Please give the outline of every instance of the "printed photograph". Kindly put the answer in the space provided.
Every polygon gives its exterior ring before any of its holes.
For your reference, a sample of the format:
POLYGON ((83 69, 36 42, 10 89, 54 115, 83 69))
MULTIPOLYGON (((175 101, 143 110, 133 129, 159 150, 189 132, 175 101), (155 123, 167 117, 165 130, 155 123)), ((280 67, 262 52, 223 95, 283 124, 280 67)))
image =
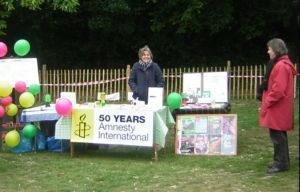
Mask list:
POLYGON ((195 120, 196 125, 195 126, 195 133, 200 133, 207 134, 208 124, 208 118, 206 117, 196 117, 195 120))
POLYGON ((223 117, 218 116, 220 117, 214 116, 210 116, 212 117, 208 117, 208 125, 209 133, 210 135, 217 134, 221 134, 222 118, 223 117))
POLYGON ((195 135, 195 148, 194 153, 197 154, 207 154, 209 149, 208 146, 209 146, 208 137, 207 135, 195 135))
POLYGON ((220 154, 221 150, 221 135, 215 136, 211 136, 210 134, 209 139, 209 154, 220 154))

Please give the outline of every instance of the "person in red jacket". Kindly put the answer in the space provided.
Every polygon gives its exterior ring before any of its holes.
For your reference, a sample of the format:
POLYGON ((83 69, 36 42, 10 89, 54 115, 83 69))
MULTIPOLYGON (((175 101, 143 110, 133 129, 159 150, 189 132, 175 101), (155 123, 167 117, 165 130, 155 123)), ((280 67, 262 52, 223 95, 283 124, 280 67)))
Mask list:
POLYGON ((264 80, 261 86, 262 94, 261 110, 259 120, 260 126, 269 129, 269 133, 273 144, 273 163, 268 166, 267 173, 275 173, 289 170, 290 164, 287 133, 294 128, 294 77, 297 73, 295 68, 288 56, 288 50, 283 40, 281 39, 275 38, 270 40, 267 44, 270 60, 268 64, 264 80))

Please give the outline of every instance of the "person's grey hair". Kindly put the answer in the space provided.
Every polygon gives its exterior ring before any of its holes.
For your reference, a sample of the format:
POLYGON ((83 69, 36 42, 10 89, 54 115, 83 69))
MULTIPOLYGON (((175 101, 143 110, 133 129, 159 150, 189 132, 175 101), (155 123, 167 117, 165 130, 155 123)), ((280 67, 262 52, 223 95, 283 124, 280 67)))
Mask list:
POLYGON ((280 56, 288 54, 288 50, 285 43, 282 39, 276 38, 269 40, 267 44, 267 46, 271 48, 274 52, 277 55, 275 56, 280 56))
POLYGON ((153 59, 153 56, 151 51, 149 47, 147 46, 149 45, 145 45, 145 46, 139 49, 138 53, 139 59, 141 59, 144 52, 145 51, 147 51, 150 55, 151 59, 153 59))

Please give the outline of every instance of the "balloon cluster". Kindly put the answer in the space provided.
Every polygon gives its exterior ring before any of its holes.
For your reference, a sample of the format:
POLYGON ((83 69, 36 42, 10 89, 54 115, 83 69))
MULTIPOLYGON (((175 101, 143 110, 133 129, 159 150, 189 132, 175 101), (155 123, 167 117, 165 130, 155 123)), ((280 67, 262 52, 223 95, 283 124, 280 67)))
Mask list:
MULTIPOLYGON (((11 94, 13 90, 13 86, 7 81, 3 80, 4 81, 0 81, 0 99, 1 103, 0 108, 0 118, 2 118, 5 114, 12 117, 17 115, 18 111, 18 109, 17 105, 13 103, 13 98, 9 95, 11 94)), ((26 83, 22 81, 17 81, 14 86, 16 92, 20 93, 19 101, 20 105, 24 108, 28 108, 33 106, 35 102, 35 95, 39 94, 40 92, 40 85, 34 84, 30 85, 27 89, 26 83)), ((5 137, 5 142, 7 146, 11 147, 15 147, 19 144, 20 140, 20 136, 18 132, 19 131, 14 130, 7 132, 7 133, 5 137)), ((23 133, 24 137, 29 139, 33 138, 36 134, 36 128, 34 125, 28 124, 30 125, 26 125, 23 129, 23 133)))
MULTIPOLYGON (((19 81, 15 83, 15 88, 16 92, 20 93, 19 102, 22 107, 27 108, 31 107, 33 106, 35 102, 35 98, 34 96, 40 93, 40 85, 35 84, 31 84, 27 89, 26 83, 22 81, 19 81)), ((18 110, 17 106, 13 103, 12 104, 12 99, 10 95, 12 92, 13 88, 11 84, 9 82, 5 81, 0 81, 0 97, 1 101, 0 110, 0 117, 3 117, 4 113, 3 112, 3 107, 5 107, 6 114, 9 116, 14 116, 17 114, 18 110)))
MULTIPOLYGON (((22 57, 23 56, 27 55, 29 53, 30 49, 30 44, 27 40, 23 39, 19 39, 21 40, 16 41, 14 45, 14 51, 16 54, 17 55, 22 57)), ((5 57, 8 51, 7 45, 3 42, 0 42, 0 58, 3 57, 5 57)))
MULTIPOLYGON (((13 90, 13 86, 9 82, 5 81, 0 81, 0 118, 2 118, 5 114, 9 116, 13 116, 17 115, 18 111, 17 105, 13 103, 12 97, 10 95, 13 90)), ((28 108, 33 106, 35 102, 35 95, 40 94, 40 86, 35 84, 30 85, 27 89, 26 83, 22 81, 17 81, 14 86, 16 92, 20 93, 19 101, 20 105, 24 108, 28 108)), ((19 39, 21 40, 16 41, 13 48, 16 55, 22 57, 28 54, 30 50, 30 45, 28 41, 24 39, 19 39)), ((13 130, 6 133, 5 142, 7 146, 12 147, 16 147, 20 142, 20 135, 18 131, 13 130)), ((33 138, 36 134, 37 129, 33 124, 28 124, 24 126, 22 132, 24 137, 29 139, 33 138)), ((8 50, 7 46, 4 42, 0 42, 0 58, 5 57, 7 54, 8 50)))

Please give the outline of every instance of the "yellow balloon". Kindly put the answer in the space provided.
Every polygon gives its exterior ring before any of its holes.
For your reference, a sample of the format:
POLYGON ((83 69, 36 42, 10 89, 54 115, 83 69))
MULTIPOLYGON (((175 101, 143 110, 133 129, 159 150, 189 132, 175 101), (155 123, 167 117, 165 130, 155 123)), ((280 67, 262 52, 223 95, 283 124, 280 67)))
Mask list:
POLYGON ((6 135, 5 138, 5 142, 7 146, 12 147, 16 147, 20 142, 20 137, 19 133, 15 130, 11 130, 13 131, 9 131, 6 135))
POLYGON ((13 103, 9 104, 9 105, 5 107, 6 114, 9 116, 15 116, 18 112, 18 107, 14 104, 13 103))
POLYGON ((9 96, 12 92, 13 88, 10 84, 9 82, 5 81, 0 81, 0 97, 5 97, 9 96))
POLYGON ((34 105, 35 101, 35 98, 33 94, 29 92, 25 92, 21 94, 19 98, 19 102, 22 107, 27 108, 28 108, 34 105))

